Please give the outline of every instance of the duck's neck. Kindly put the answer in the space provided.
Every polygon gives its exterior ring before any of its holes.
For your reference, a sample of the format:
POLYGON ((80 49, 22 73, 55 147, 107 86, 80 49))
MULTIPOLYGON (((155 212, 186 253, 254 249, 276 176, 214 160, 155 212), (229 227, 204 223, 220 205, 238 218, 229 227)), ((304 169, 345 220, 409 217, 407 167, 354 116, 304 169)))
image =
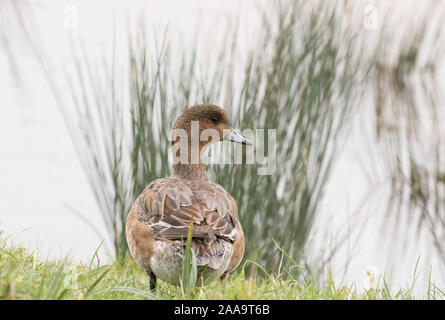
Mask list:
POLYGON ((207 145, 199 140, 199 136, 197 132, 194 133, 194 139, 192 142, 192 136, 193 130, 191 130, 189 126, 181 127, 175 127, 172 129, 180 129, 185 130, 187 134, 187 138, 181 138, 179 135, 179 140, 174 140, 172 144, 175 148, 176 155, 181 158, 181 152, 187 152, 187 159, 180 159, 179 162, 173 165, 173 175, 188 180, 209 180, 206 168, 202 161, 201 156, 207 145))
POLYGON ((207 173, 205 165, 201 163, 199 164, 184 164, 180 163, 178 164, 174 164, 173 167, 173 175, 189 180, 209 180, 209 177, 207 173))

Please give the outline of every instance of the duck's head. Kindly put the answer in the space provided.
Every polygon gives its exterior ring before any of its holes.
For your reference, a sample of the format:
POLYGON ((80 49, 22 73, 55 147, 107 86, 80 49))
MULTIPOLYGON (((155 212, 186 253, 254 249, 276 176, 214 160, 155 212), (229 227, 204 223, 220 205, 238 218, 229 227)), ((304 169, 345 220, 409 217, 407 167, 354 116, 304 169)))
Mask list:
POLYGON ((225 110, 221 107, 210 104, 202 104, 188 107, 179 116, 174 123, 172 132, 171 141, 176 158, 173 165, 174 175, 190 180, 209 180, 208 176, 205 170, 205 166, 202 162, 203 152, 207 146, 218 141, 227 140, 243 144, 252 144, 249 140, 243 137, 231 128, 229 118, 225 110))
POLYGON ((203 147, 209 144, 223 140, 223 139, 238 143, 252 145, 251 141, 242 136, 232 129, 229 118, 226 111, 221 107, 211 104, 201 104, 187 107, 174 122, 173 129, 181 129, 185 131, 190 139, 198 139, 200 147, 203 147), (192 130, 193 126, 199 130, 192 130))

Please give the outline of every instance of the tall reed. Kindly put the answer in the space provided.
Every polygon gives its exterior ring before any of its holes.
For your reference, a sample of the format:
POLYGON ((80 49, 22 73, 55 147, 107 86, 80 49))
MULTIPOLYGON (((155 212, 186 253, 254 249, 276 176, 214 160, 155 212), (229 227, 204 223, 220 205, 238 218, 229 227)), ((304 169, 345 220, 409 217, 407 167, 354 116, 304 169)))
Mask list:
MULTIPOLYGON (((444 98, 441 88, 440 75, 443 71, 445 39, 441 30, 445 12, 445 6, 441 3, 430 1, 418 5, 418 9, 398 20, 388 15, 382 22, 382 35, 377 42, 370 64, 369 91, 373 97, 372 102, 375 143, 370 146, 380 154, 375 161, 383 167, 383 179, 389 182, 390 192, 386 202, 386 213, 382 230, 402 235, 401 241, 396 241, 395 237, 385 237, 392 245, 393 250, 407 245, 416 248, 419 240, 435 251, 445 265, 445 250, 443 244, 445 240, 445 161, 444 120, 445 110, 443 106, 444 98)), ((381 174, 377 175, 378 168, 371 167, 375 177, 382 179, 381 174)), ((406 256, 405 249, 402 256, 406 256)))

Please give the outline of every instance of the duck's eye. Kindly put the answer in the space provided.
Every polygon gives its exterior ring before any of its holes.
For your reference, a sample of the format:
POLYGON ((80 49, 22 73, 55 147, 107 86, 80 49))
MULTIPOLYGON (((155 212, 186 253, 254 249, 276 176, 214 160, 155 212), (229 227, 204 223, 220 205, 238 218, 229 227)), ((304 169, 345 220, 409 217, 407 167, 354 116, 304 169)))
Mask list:
POLYGON ((220 119, 219 116, 212 116, 211 121, 215 124, 217 124, 218 123, 220 119))

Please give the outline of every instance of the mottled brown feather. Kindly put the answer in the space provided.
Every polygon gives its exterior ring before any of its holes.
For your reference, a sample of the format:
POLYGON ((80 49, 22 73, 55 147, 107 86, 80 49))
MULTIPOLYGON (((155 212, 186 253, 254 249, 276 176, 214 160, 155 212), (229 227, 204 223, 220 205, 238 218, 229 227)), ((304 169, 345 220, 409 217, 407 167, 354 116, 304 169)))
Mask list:
POLYGON ((202 181, 198 184, 174 177, 156 179, 146 188, 139 199, 137 215, 140 221, 148 224, 153 229, 153 236, 157 239, 178 240, 186 238, 191 218, 194 220, 192 237, 207 240, 214 240, 218 238, 223 238, 232 242, 236 240, 237 228, 235 223, 236 209, 233 199, 220 185, 210 181, 202 181))
POLYGON ((197 251, 198 265, 217 266, 222 257, 221 253, 224 247, 216 240, 221 239, 232 243, 236 242, 240 226, 237 220, 236 204, 232 196, 225 191, 221 186, 211 181, 188 181, 173 176, 171 177, 158 179, 149 184, 137 201, 137 216, 139 221, 148 225, 151 229, 153 238, 159 240, 185 240, 187 236, 191 217, 193 217, 193 225, 192 236, 195 241, 194 246, 197 251), (212 255, 216 258, 211 259, 212 255))
POLYGON ((150 270, 150 260, 153 254, 154 250, 155 240, 153 236, 151 227, 138 219, 137 212, 136 202, 133 206, 128 215, 127 219, 126 228, 126 232, 128 244, 132 255, 137 262, 148 271, 150 270))

